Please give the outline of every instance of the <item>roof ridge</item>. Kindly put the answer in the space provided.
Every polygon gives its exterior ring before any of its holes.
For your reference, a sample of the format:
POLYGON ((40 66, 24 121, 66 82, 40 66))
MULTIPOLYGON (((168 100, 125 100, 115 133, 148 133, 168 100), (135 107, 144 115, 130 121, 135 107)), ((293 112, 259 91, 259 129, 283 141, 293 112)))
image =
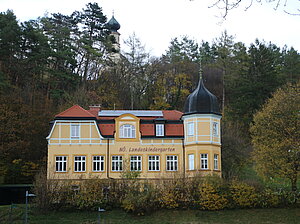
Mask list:
POLYGON ((71 107, 67 109, 56 115, 54 116, 56 117, 60 117, 67 113, 68 112, 69 112, 75 108, 77 108, 83 112, 87 115, 91 117, 95 117, 95 115, 94 115, 87 110, 86 110, 77 104, 76 104, 71 107))

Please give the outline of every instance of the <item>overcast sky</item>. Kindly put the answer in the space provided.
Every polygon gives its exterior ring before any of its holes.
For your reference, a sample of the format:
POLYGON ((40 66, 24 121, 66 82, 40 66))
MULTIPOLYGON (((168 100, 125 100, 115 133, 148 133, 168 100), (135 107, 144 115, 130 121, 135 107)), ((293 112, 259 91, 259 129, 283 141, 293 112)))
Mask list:
MULTIPOLYGON (((159 56, 166 51, 172 38, 179 37, 185 35, 199 43, 203 40, 211 43, 213 39, 220 37, 223 31, 227 30, 228 34, 235 36, 235 41, 241 41, 248 45, 256 39, 263 40, 273 43, 280 47, 286 46, 295 48, 300 52, 300 16, 296 16, 288 15, 284 10, 294 14, 300 7, 300 0, 288 0, 286 7, 282 6, 275 11, 275 4, 269 4, 265 3, 261 5, 257 3, 245 11, 246 4, 230 12, 225 22, 219 17, 222 11, 216 8, 208 8, 214 0, 104 0, 96 0, 92 1, 84 0, 0 0, 0 8, 2 12, 12 8, 19 21, 23 21, 34 19, 47 13, 52 13, 59 12, 66 15, 70 14, 76 10, 81 10, 89 2, 97 2, 102 8, 105 15, 110 19, 113 11, 116 18, 121 25, 121 48, 124 41, 134 32, 152 55, 159 56)), ((247 4, 252 0, 242 0, 247 4)))

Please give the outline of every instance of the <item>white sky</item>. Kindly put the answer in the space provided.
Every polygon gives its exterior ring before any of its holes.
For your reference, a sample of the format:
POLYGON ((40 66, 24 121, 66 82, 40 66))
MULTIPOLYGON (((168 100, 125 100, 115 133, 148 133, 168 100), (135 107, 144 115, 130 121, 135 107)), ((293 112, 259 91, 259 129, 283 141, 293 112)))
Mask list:
MULTIPOLYGON (((284 9, 294 14, 300 7, 300 1, 296 0, 288 0, 287 7, 274 10, 275 4, 269 4, 265 3, 261 5, 257 3, 246 11, 244 10, 247 5, 242 6, 229 12, 227 19, 223 22, 219 16, 222 11, 215 8, 207 8, 215 0, 105 0, 0 0, 0 11, 3 12, 9 9, 13 10, 19 21, 23 21, 34 19, 47 13, 54 13, 59 12, 63 14, 68 15, 76 10, 80 11, 88 2, 97 2, 102 9, 105 15, 110 19, 114 10, 115 17, 121 25, 121 49, 123 41, 135 32, 136 35, 146 47, 150 54, 158 57, 166 51, 172 38, 179 37, 185 35, 199 43, 203 40, 211 43, 213 39, 220 37, 222 32, 226 29, 228 34, 236 37, 235 41, 241 41, 248 45, 256 39, 263 40, 273 43, 280 47, 286 46, 295 48, 300 52, 300 16, 295 16, 289 15, 283 11, 284 9)), ((252 0, 242 0, 247 4, 252 0)))

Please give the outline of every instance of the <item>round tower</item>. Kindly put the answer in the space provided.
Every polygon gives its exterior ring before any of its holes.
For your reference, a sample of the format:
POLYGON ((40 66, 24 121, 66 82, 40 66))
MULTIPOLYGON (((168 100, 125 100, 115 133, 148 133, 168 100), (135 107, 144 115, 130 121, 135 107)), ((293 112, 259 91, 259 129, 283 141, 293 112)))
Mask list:
POLYGON ((184 138, 186 165, 185 169, 188 176, 193 176, 197 174, 214 174, 221 175, 221 140, 220 125, 221 115, 218 104, 217 97, 207 90, 202 79, 202 73, 200 69, 200 75, 198 84, 196 89, 187 97, 182 118, 184 123, 184 138))

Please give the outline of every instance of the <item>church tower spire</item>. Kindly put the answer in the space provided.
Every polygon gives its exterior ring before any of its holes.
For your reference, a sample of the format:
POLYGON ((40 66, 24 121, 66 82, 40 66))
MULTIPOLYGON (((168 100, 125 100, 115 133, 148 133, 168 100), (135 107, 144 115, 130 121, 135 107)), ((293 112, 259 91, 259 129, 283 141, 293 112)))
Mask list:
POLYGON ((118 31, 120 28, 121 27, 117 20, 115 19, 114 14, 114 10, 113 13, 112 18, 108 21, 107 25, 110 32, 111 39, 112 43, 111 56, 110 54, 111 59, 115 62, 119 60, 120 58, 120 34, 118 31))

